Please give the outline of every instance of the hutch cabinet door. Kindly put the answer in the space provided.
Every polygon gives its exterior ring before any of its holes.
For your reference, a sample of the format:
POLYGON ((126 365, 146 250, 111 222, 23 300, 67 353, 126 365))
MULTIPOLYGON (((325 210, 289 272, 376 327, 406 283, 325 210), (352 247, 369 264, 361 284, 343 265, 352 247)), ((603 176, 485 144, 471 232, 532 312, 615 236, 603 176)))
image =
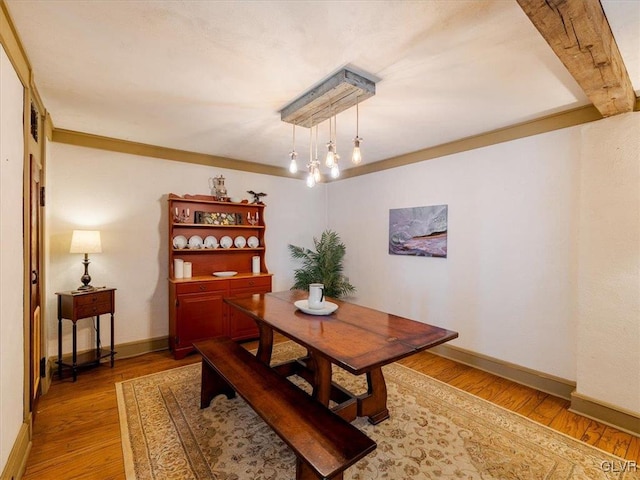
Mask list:
POLYGON ((191 351, 193 341, 224 335, 226 330, 224 313, 226 310, 223 301, 223 292, 206 292, 208 293, 188 294, 179 295, 176 310, 176 351, 183 349, 191 351))

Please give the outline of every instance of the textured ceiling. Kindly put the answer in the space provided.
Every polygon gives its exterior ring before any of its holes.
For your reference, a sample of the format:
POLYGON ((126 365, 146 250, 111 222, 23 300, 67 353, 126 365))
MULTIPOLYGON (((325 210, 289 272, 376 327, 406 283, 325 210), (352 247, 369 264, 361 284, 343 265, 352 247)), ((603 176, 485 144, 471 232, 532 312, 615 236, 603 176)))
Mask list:
MULTIPOLYGON (((5 0, 34 71, 36 85, 56 127, 132 141, 286 167, 291 146, 291 125, 281 122, 279 109, 345 65, 377 81, 375 96, 360 104, 360 132, 364 161, 370 163, 500 128, 591 103, 514 0, 370 1, 203 1, 5 0)), ((640 1, 608 0, 602 2, 636 92, 640 91, 640 1)), ((346 159, 355 133, 355 108, 337 116, 338 150, 346 159)), ((309 130, 297 129, 297 149, 303 162, 308 158, 309 130)), ((328 125, 320 125, 321 148, 328 138, 328 125)))

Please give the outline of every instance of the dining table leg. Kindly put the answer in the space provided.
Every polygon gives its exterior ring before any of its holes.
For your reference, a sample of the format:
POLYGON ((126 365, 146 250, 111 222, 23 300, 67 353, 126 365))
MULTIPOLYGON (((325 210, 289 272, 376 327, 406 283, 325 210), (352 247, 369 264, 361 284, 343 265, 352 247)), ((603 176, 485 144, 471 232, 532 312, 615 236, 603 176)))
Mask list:
POLYGON ((272 355, 274 335, 273 330, 262 322, 257 322, 259 329, 259 343, 256 358, 269 367, 272 355))
POLYGON ((312 365, 311 367, 314 376, 313 387, 313 397, 325 406, 329 406, 331 396, 332 366, 330 361, 324 356, 310 352, 309 359, 312 365))
POLYGON ((379 367, 372 370, 366 374, 367 378, 368 389, 367 393, 359 396, 357 400, 358 408, 358 416, 367 416, 370 423, 377 424, 389 418, 389 412, 387 408, 387 392, 386 383, 383 376, 382 369, 379 367))

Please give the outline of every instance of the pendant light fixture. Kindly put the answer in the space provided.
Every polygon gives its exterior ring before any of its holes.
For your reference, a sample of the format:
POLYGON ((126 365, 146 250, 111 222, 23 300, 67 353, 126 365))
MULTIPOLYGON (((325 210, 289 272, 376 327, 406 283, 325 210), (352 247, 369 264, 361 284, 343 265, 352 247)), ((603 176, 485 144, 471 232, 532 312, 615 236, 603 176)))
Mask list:
POLYGON ((335 159, 335 144, 333 140, 332 129, 332 122, 330 117, 329 119, 329 141, 327 145, 328 150, 325 161, 325 165, 329 168, 333 167, 335 159))
MULTIPOLYGON (((334 125, 334 149, 335 149, 333 163, 331 167, 331 178, 336 179, 339 177, 340 173, 338 162, 339 162, 339 155, 337 152, 337 117, 335 116, 333 117, 334 125)), ((331 118, 329 121, 331 122, 331 118)))
POLYGON ((320 163, 318 157, 318 125, 316 125, 315 134, 315 158, 313 164, 313 172, 315 183, 319 183, 321 180, 320 168, 319 170, 320 163))
POLYGON ((362 139, 359 135, 359 102, 367 99, 375 95, 375 82, 348 68, 343 68, 301 95, 284 107, 280 112, 282 121, 293 124, 293 147, 290 153, 289 171, 293 174, 297 171, 297 154, 295 148, 295 126, 301 126, 310 129, 310 149, 306 180, 310 188, 322 180, 318 155, 318 125, 329 119, 329 136, 326 153, 323 164, 330 169, 331 178, 338 178, 340 174, 340 168, 338 164, 340 157, 337 150, 337 115, 356 105, 356 136, 353 140, 353 151, 351 157, 353 164, 358 165, 363 161, 360 146, 362 139), (315 141, 315 156, 314 156, 313 133, 311 129, 316 126, 315 141))
POLYGON ((315 187, 316 182, 315 177, 315 173, 314 169, 315 167, 313 157, 313 132, 311 127, 309 130, 310 134, 309 149, 309 162, 307 166, 308 174, 306 179, 306 183, 309 188, 315 187))
POLYGON ((356 136, 354 139, 354 147, 352 155, 352 164, 359 165, 362 161, 362 159, 360 147, 360 143, 363 139, 359 137, 359 97, 356 100, 356 136))
POLYGON ((319 167, 320 163, 318 159, 318 128, 316 124, 315 143, 315 158, 313 154, 314 152, 313 129, 311 128, 309 129, 310 133, 309 156, 309 162, 307 166, 308 170, 308 174, 306 180, 307 186, 311 188, 321 181, 321 176, 319 167))
POLYGON ((289 155, 290 157, 289 171, 292 175, 293 174, 297 173, 298 169, 297 162, 297 155, 298 155, 295 148, 295 124, 293 124, 293 133, 292 150, 289 155))

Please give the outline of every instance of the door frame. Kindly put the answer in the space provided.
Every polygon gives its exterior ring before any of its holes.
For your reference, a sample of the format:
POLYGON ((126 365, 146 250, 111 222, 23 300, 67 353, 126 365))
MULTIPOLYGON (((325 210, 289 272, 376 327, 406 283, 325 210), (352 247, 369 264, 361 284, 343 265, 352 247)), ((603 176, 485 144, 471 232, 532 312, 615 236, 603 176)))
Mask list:
POLYGON ((24 92, 24 134, 25 154, 24 159, 23 200, 24 292, 24 317, 23 321, 24 357, 24 420, 32 422, 38 397, 49 389, 51 380, 49 368, 44 369, 45 376, 40 376, 39 391, 33 392, 34 376, 41 372, 40 361, 47 356, 46 300, 44 244, 45 220, 44 209, 40 204, 40 195, 36 195, 34 201, 31 192, 33 178, 32 167, 32 159, 37 165, 39 172, 39 186, 44 188, 45 182, 46 131, 45 124, 48 117, 32 80, 24 92), (37 261, 39 265, 38 279, 39 283, 39 328, 32 329, 32 314, 33 306, 31 274, 32 252, 32 200, 39 204, 35 207, 39 214, 39 230, 36 234, 37 242, 37 261), (36 110, 37 127, 36 132, 37 142, 31 134, 32 115, 31 107, 32 103, 36 110), (40 352, 40 359, 35 361, 32 357, 32 347, 34 341, 38 343, 34 348, 40 352), (39 330, 39 338, 34 339, 33 335, 39 330))

